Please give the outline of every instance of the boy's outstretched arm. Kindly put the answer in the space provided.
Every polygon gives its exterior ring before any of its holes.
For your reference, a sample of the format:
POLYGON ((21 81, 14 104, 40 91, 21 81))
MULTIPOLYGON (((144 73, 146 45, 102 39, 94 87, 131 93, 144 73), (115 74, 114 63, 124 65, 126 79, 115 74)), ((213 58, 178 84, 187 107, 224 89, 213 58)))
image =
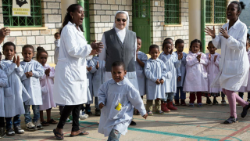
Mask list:
POLYGON ((140 113, 142 117, 146 119, 148 115, 147 114, 143 101, 141 98, 141 97, 138 90, 137 91, 134 87, 130 87, 129 93, 127 95, 128 99, 131 103, 140 113))

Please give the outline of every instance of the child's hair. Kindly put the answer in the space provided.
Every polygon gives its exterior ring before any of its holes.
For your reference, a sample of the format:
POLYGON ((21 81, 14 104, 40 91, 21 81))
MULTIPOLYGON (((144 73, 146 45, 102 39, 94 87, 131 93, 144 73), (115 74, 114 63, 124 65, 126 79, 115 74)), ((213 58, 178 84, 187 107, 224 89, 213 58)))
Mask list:
POLYGON ((200 52, 202 49, 202 42, 200 40, 196 39, 192 40, 194 41, 191 41, 189 50, 191 51, 192 45, 195 43, 199 43, 200 45, 200 52))
POLYGON ((233 4, 231 3, 238 5, 238 12, 241 12, 244 8, 245 10, 245 6, 246 6, 243 2, 233 1, 229 4, 233 4))
POLYGON ((153 48, 157 48, 159 51, 159 46, 154 44, 149 47, 149 53, 153 48))
POLYGON ((138 37, 136 38, 141 40, 141 37, 137 36, 138 37))
POLYGON ((112 68, 120 66, 122 66, 124 69, 125 71, 125 66, 124 62, 120 61, 116 61, 112 63, 112 68))
POLYGON ((209 47, 209 44, 213 44, 211 40, 210 42, 209 40, 208 45, 209 47))
POLYGON ((0 54, 1 55, 2 55, 1 51, 0 54))
POLYGON ((13 46, 14 47, 14 51, 16 51, 16 47, 14 43, 12 42, 6 42, 3 46, 3 52, 7 45, 8 46, 13 46))
POLYGON ((179 44, 184 43, 184 40, 180 39, 177 39, 175 42, 175 47, 179 44))
POLYGON ((250 45, 250 34, 248 32, 247 36, 247 40, 250 45))
POLYGON ((59 34, 61 33, 57 32, 53 35, 56 36, 57 34, 61 35, 59 34))
POLYGON ((34 47, 31 45, 24 45, 22 49, 22 53, 26 48, 29 48, 33 50, 33 54, 34 52, 34 47))
POLYGON ((41 54, 42 53, 46 53, 48 55, 47 51, 42 47, 40 46, 38 47, 37 48, 37 52, 36 59, 38 60, 41 54))
MULTIPOLYGON (((162 50, 164 50, 164 46, 168 44, 170 44, 172 46, 171 42, 170 42, 167 40, 165 40, 162 45, 162 50)), ((173 51, 173 48, 170 53, 171 55, 173 51)))
POLYGON ((171 38, 165 38, 163 42, 171 40, 173 43, 173 39, 171 38))

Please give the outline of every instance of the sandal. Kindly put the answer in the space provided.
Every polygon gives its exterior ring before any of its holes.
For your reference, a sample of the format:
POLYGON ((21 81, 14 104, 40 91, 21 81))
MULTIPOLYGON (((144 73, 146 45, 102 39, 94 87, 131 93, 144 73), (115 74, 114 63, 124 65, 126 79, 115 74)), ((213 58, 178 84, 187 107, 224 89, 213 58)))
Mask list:
POLYGON ((49 126, 49 123, 45 121, 43 121, 41 122, 42 126, 49 126))
POLYGON ((57 124, 57 123, 54 119, 50 119, 48 123, 51 124, 57 124))
POLYGON ((64 138, 64 134, 62 134, 56 131, 56 129, 53 129, 53 132, 57 140, 63 140, 64 138))
POLYGON ((236 117, 236 119, 233 117, 228 118, 225 122, 224 120, 223 124, 228 124, 237 123, 238 121, 236 117))
POLYGON ((84 135, 89 135, 89 133, 85 131, 81 131, 79 134, 75 135, 70 134, 70 137, 72 137, 84 135))

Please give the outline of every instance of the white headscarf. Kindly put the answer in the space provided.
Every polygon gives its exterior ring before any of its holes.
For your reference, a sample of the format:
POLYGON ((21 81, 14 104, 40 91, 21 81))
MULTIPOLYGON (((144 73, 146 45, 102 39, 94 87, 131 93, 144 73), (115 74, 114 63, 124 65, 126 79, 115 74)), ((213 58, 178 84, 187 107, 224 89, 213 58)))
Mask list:
POLYGON ((126 27, 124 28, 129 29, 129 15, 127 11, 117 11, 114 18, 115 20, 114 21, 113 28, 117 27, 116 26, 115 23, 116 19, 115 19, 117 14, 119 13, 123 13, 126 14, 127 18, 126 25, 126 27))

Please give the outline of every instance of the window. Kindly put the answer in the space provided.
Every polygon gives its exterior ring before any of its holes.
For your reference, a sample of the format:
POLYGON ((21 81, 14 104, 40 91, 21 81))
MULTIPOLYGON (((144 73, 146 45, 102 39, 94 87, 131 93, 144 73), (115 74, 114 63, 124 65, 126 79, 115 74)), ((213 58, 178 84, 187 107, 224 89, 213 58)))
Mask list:
POLYGON ((31 2, 31 17, 24 17, 16 16, 12 16, 12 0, 2 0, 3 16, 4 26, 13 27, 41 27, 42 25, 42 21, 41 4, 41 0, 30 0, 31 2))
POLYGON ((165 0, 165 24, 169 25, 172 24, 180 24, 180 15, 179 8, 180 10, 179 5, 179 0, 165 0))
POLYGON ((213 23, 218 24, 227 22, 226 16, 227 0, 206 0, 206 23, 213 23))

